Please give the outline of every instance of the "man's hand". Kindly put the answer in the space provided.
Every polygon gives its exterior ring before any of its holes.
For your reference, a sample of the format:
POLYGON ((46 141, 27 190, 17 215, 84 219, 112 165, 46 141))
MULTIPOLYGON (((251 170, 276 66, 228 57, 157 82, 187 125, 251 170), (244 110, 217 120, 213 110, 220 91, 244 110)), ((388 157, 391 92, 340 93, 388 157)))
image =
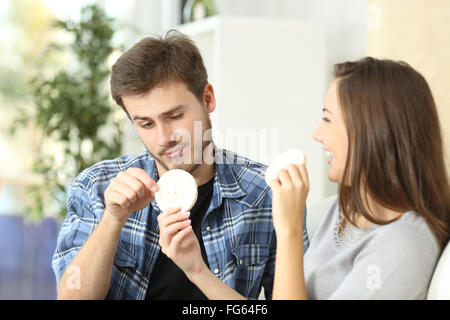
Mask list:
POLYGON ((180 208, 169 209, 158 216, 158 220, 160 231, 160 238, 159 242, 162 252, 167 256, 189 277, 192 273, 199 272, 206 267, 202 257, 199 243, 197 238, 191 227, 191 221, 188 219, 190 214, 189 212, 180 212, 180 208))
POLYGON ((129 168, 128 170, 120 172, 111 182, 104 194, 105 200, 105 214, 108 214, 118 222, 123 224, 127 220, 131 212, 143 209, 154 199, 154 193, 158 190, 158 186, 154 180, 142 169, 136 168, 129 168))

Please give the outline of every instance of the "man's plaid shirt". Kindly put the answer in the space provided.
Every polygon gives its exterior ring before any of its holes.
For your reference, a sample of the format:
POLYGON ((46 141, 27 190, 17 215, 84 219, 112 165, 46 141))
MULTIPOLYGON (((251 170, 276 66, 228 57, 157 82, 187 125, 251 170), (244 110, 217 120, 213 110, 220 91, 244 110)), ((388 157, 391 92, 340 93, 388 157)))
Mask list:
MULTIPOLYGON (((249 299, 257 299, 263 286, 266 298, 271 298, 274 274, 276 241, 271 215, 272 193, 264 178, 266 166, 226 150, 215 147, 215 173, 212 200, 202 223, 202 235, 210 269, 221 280, 249 299)), ((142 168, 157 182, 158 176, 154 159, 146 152, 136 156, 125 156, 112 160, 103 161, 83 171, 68 190, 67 197, 68 213, 62 225, 52 263, 58 283, 61 276, 100 221, 104 210, 104 193, 111 181, 120 172, 132 167, 142 168)), ((154 200, 145 209, 131 213, 122 230, 114 261, 110 287, 106 299, 145 299, 150 277, 160 250, 157 217, 160 212, 154 200)), ((305 222, 304 225, 304 245, 306 250, 309 245, 305 222)))

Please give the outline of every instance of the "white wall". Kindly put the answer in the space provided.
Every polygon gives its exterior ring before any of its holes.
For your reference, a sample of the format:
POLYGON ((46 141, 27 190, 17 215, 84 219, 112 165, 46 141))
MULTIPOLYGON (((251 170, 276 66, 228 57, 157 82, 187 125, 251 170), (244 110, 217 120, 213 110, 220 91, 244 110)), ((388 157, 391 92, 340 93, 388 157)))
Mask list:
MULTIPOLYGON (((310 20, 325 23, 327 31, 327 48, 325 74, 323 78, 325 82, 324 86, 327 87, 332 78, 332 68, 333 64, 347 60, 353 60, 366 55, 366 14, 367 0, 361 0, 227 0, 214 0, 219 14, 229 16, 248 16, 294 20, 310 20)), ((179 16, 174 10, 179 7, 180 0, 135 0, 133 9, 127 19, 141 29, 143 33, 129 33, 124 39, 127 48, 146 35, 157 34, 177 26, 179 16)), ((128 124, 124 138, 124 153, 137 153, 144 150, 131 125, 128 124)), ((325 180, 323 193, 325 197, 336 193, 336 185, 325 180)), ((311 127, 303 132, 304 137, 311 139, 311 127)), ((323 164, 323 171, 328 171, 326 160, 323 164)), ((318 98, 323 102, 324 96, 318 98)), ((319 116, 317 123, 321 120, 319 116)))
MULTIPOLYGON (((366 54, 366 20, 367 0, 242 0, 213 0, 220 15, 232 16, 248 16, 322 21, 326 23, 328 34, 328 67, 330 71, 333 64, 345 60, 358 59, 366 54)), ((126 39, 126 46, 130 46, 145 34, 160 33, 178 25, 178 15, 174 12, 179 6, 181 0, 134 0, 134 10, 127 14, 126 20, 132 24, 134 24, 142 30, 143 34, 129 33, 126 39)))
POLYGON ((324 198, 325 185, 327 181, 323 165, 327 161, 322 147, 311 138, 311 134, 320 119, 323 100, 326 90, 326 31, 323 23, 290 19, 279 19, 255 17, 218 16, 181 26, 180 31, 187 35, 197 44, 204 59, 210 83, 214 86, 217 105, 211 116, 214 140, 217 145, 259 162, 267 164, 281 152, 293 148, 300 148, 308 157, 308 173, 313 185, 308 196, 308 205, 324 198))
POLYGON ((330 71, 333 64, 344 60, 350 60, 359 58, 366 54, 366 16, 367 0, 309 0, 215 0, 216 5, 220 14, 233 15, 246 15, 264 17, 322 21, 327 24, 328 36, 328 41, 327 45, 328 53, 328 68, 330 71))

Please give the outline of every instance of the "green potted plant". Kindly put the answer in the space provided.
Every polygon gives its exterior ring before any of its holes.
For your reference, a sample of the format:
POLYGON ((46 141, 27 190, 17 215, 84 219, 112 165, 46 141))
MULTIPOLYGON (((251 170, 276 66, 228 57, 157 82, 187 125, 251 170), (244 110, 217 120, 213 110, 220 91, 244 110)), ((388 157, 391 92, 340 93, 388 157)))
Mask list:
POLYGON ((25 113, 14 121, 12 132, 19 126, 31 124, 43 133, 43 139, 38 152, 38 160, 34 163, 33 171, 42 175, 45 181, 44 186, 32 186, 29 191, 28 218, 40 219, 47 210, 57 210, 60 217, 66 216, 65 194, 67 187, 81 171, 99 161, 119 157, 121 150, 122 120, 120 110, 113 104, 109 91, 110 65, 107 61, 117 49, 112 44, 113 36, 116 30, 115 21, 106 15, 102 9, 94 4, 82 9, 80 22, 56 20, 55 26, 70 36, 67 44, 55 43, 48 47, 48 51, 56 51, 67 57, 68 62, 63 69, 55 71, 53 66, 44 66, 41 73, 31 81, 33 106, 33 113, 25 113), (51 76, 46 76, 46 67, 48 72, 51 76))

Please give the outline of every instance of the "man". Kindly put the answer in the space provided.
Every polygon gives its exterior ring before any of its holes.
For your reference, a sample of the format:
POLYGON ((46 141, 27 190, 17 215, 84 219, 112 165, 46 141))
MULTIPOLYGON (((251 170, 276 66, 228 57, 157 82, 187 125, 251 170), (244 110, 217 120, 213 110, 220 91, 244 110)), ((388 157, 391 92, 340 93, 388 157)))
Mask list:
POLYGON ((203 294, 161 250, 160 238, 169 238, 190 224, 199 242, 203 259, 213 273, 231 287, 247 298, 256 299, 264 286, 267 299, 271 297, 274 273, 275 239, 272 222, 270 189, 264 181, 265 166, 216 147, 211 141, 209 113, 214 111, 216 104, 213 87, 207 80, 207 73, 198 49, 188 38, 175 31, 169 31, 163 38, 145 38, 120 57, 112 68, 111 85, 112 96, 127 114, 148 152, 135 156, 124 156, 114 160, 103 161, 82 172, 69 189, 67 197, 68 214, 62 226, 52 264, 58 281, 58 299, 206 299, 203 294), (198 185, 198 200, 189 213, 180 212, 175 215, 162 213, 153 198, 158 188, 156 182, 167 170, 181 168, 192 174, 198 185))

